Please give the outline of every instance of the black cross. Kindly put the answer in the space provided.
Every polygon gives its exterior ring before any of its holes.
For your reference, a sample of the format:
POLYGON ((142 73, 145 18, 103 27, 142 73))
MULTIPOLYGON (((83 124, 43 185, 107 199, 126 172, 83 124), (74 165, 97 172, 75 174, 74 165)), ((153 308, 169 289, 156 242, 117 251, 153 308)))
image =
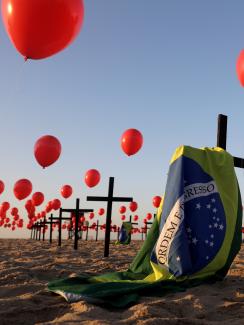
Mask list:
POLYGON ((75 213, 75 232, 74 245, 74 249, 77 250, 78 246, 78 229, 79 217, 84 215, 84 213, 91 212, 95 211, 92 209, 80 209, 79 207, 79 203, 80 201, 78 197, 76 200, 76 208, 74 209, 66 209, 60 208, 59 213, 59 217, 55 218, 52 219, 57 220, 59 220, 59 244, 57 245, 61 246, 61 226, 62 220, 70 220, 73 218, 71 217, 62 217, 62 213, 65 212, 75 213))
POLYGON ((108 257, 109 255, 110 234, 111 219, 112 211, 112 206, 113 202, 132 202, 134 198, 128 197, 115 197, 113 196, 114 182, 114 177, 110 177, 109 180, 108 196, 106 197, 92 196, 87 196, 87 201, 102 201, 107 202, 107 206, 106 223, 105 238, 104 253, 104 257, 108 257))
MULTIPOLYGON (((217 141, 217 147, 219 147, 225 150, 226 150, 227 136, 227 121, 228 117, 226 115, 220 114, 218 116, 218 122, 217 141)), ((234 161, 234 165, 235 167, 244 168, 244 159, 242 158, 237 157, 233 157, 234 161)))

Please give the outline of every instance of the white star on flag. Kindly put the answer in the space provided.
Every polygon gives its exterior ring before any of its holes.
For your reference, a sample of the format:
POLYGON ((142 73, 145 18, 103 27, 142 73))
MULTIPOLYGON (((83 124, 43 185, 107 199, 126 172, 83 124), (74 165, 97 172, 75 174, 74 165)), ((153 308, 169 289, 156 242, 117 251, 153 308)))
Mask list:
POLYGON ((205 207, 208 209, 212 208, 211 207, 211 204, 209 204, 205 207))
POLYGON ((218 223, 214 223, 214 227, 217 228, 218 227, 218 223))
POLYGON ((209 258, 209 256, 206 256, 207 261, 209 258))
POLYGON ((201 207, 200 203, 197 203, 196 205, 196 209, 200 209, 201 207))
POLYGON ((216 207, 215 209, 214 207, 213 212, 216 213, 217 211, 216 207))
POLYGON ((176 259, 178 261, 180 261, 180 257, 178 255, 176 259))
POLYGON ((198 240, 197 240, 195 236, 192 240, 192 243, 196 245, 196 244, 198 240))
POLYGON ((224 227, 222 223, 220 226, 219 224, 219 229, 222 230, 223 230, 224 227))
POLYGON ((190 232, 192 231, 190 227, 188 227, 187 230, 188 233, 192 233, 190 232))
POLYGON ((210 237, 213 238, 214 238, 214 235, 212 233, 210 237))
POLYGON ((214 198, 210 200, 213 202, 213 204, 216 200, 214 198))
POLYGON ((208 240, 205 240, 205 243, 208 244, 208 240))
POLYGON ((211 248, 214 244, 213 242, 210 242, 210 243, 211 248))
POLYGON ((212 228, 212 225, 210 223, 209 228, 212 228))

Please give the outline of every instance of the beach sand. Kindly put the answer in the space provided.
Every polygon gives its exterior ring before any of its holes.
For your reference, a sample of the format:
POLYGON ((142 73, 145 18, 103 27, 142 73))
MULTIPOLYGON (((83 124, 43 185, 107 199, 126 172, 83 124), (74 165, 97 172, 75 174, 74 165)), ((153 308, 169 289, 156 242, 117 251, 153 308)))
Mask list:
POLYGON ((235 260, 225 280, 211 285, 204 285, 192 288, 184 292, 169 294, 162 297, 141 297, 139 303, 129 308, 123 309, 105 309, 82 301, 70 304, 60 296, 47 291, 47 283, 52 280, 82 273, 93 273, 100 274, 105 272, 126 270, 142 244, 142 241, 135 241, 129 246, 110 246, 110 258, 103 258, 103 241, 80 241, 78 250, 74 252, 71 241, 63 241, 62 247, 57 247, 55 242, 51 245, 47 242, 22 239, 0 239, 0 325, 23 324, 92 324, 96 325, 102 324, 213 324, 244 325, 244 245, 235 260))

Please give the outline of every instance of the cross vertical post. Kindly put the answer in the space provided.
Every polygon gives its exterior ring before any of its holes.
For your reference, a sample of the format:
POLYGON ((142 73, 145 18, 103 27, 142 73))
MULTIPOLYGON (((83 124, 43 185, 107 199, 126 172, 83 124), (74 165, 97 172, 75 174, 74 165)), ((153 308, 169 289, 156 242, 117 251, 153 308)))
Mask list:
POLYGON ((98 236, 99 224, 99 220, 97 220, 96 229, 96 242, 98 240, 98 236))
POLYGON ((76 201, 75 217, 75 232, 74 245, 74 249, 77 250, 78 246, 78 227, 80 214, 79 213, 79 198, 77 198, 76 201))
POLYGON ((45 235, 46 221, 46 217, 44 217, 43 224, 43 242, 45 239, 45 235))
POLYGON ((53 215, 52 213, 50 219, 49 217, 50 221, 50 235, 49 242, 52 243, 52 238, 53 226, 52 228, 53 222, 53 215))
POLYGON ((219 147, 225 150, 226 150, 227 136, 227 116, 222 114, 219 114, 218 117, 218 123, 217 140, 217 147, 219 147))
POLYGON ((62 208, 60 208, 59 211, 59 217, 58 221, 59 223, 58 227, 59 226, 58 230, 59 230, 58 242, 58 246, 61 246, 62 234, 61 235, 62 229, 62 208))

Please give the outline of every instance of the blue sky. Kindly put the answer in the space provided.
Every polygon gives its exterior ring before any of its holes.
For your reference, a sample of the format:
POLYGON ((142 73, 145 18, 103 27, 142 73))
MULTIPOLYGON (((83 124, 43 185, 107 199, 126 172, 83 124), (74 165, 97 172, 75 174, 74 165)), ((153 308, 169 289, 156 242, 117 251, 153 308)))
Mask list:
MULTIPOLYGON (((12 194, 12 187, 17 179, 26 178, 31 179, 35 191, 44 191, 47 201, 60 196, 59 189, 63 184, 71 184, 75 189, 74 197, 62 203, 66 207, 74 205, 75 197, 80 197, 83 207, 91 207, 85 200, 86 195, 102 195, 106 194, 109 175, 115 177, 115 195, 133 196, 139 205, 138 214, 144 217, 147 212, 154 212, 151 202, 153 195, 162 195, 164 191, 169 160, 176 147, 183 144, 199 147, 216 145, 217 116, 220 112, 229 116, 227 149, 234 155, 244 157, 243 127, 244 115, 244 90, 237 80, 235 68, 237 56, 244 45, 243 1, 207 0, 203 1, 127 0, 86 0, 85 5, 85 18, 83 27, 77 39, 65 50, 45 60, 24 62, 21 56, 12 45, 1 22, 0 27, 0 48, 1 126, 0 130, 1 146, 1 167, 0 178, 6 183, 6 191, 1 197, 2 201, 9 200, 13 206, 22 207, 12 194), (59 138, 62 144, 62 155, 56 164, 43 171, 35 161, 33 151, 34 142, 44 134, 51 134, 59 138), (136 156, 128 157, 121 151, 119 142, 122 133, 130 127, 140 129, 144 137, 144 146, 136 156), (83 181, 84 173, 91 168, 96 168, 101 172, 102 182, 94 189, 87 189, 83 181)), ((244 171, 236 170, 243 194, 244 188, 244 171)), ((118 205, 114 205, 114 222, 119 220, 118 205)), ((0 227, 0 237, 10 236, 0 227)), ((18 232, 14 236, 26 236, 27 232, 18 232)))

